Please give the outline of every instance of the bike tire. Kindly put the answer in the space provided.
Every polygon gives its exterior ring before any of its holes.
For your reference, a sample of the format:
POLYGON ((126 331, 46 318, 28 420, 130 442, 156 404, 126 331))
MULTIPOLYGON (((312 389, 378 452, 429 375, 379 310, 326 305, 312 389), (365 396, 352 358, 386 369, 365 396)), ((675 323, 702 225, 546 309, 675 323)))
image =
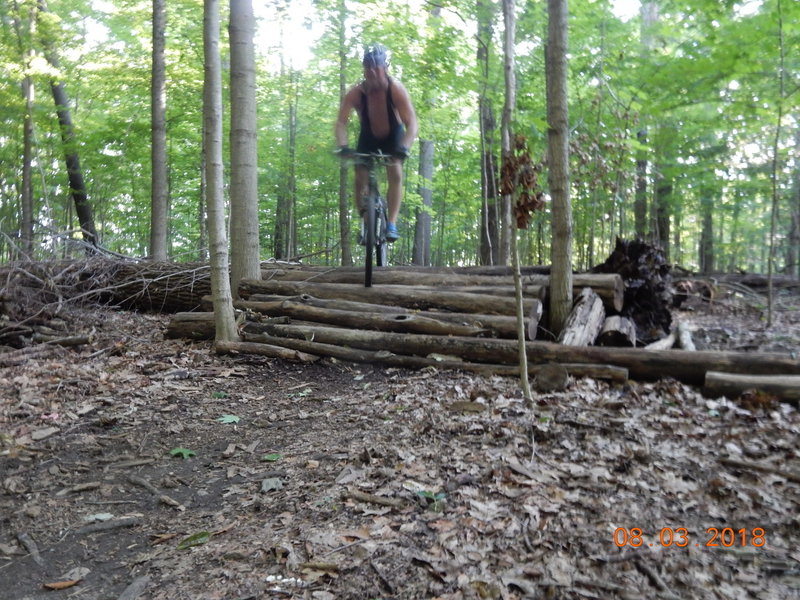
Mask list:
POLYGON ((376 260, 377 266, 381 267, 388 266, 388 243, 386 239, 386 228, 388 220, 384 203, 381 199, 376 207, 377 218, 376 221, 376 260))
POLYGON ((367 209, 364 216, 365 224, 365 281, 364 285, 368 288, 372 286, 373 257, 373 253, 376 247, 376 208, 378 199, 371 194, 367 202, 367 209))

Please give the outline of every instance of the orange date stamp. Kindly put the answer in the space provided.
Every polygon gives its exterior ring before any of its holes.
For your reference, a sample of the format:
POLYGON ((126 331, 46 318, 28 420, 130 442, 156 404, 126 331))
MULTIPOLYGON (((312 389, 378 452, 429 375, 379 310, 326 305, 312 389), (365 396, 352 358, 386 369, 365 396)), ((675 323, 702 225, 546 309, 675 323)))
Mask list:
POLYGON ((737 547, 762 547, 766 545, 766 530, 761 527, 735 529, 730 527, 723 528, 711 527, 707 528, 703 537, 694 539, 685 527, 662 527, 655 536, 648 537, 641 528, 635 527, 629 528, 617 527, 613 535, 613 542, 618 547, 677 547, 681 548, 690 547, 726 548, 737 547))

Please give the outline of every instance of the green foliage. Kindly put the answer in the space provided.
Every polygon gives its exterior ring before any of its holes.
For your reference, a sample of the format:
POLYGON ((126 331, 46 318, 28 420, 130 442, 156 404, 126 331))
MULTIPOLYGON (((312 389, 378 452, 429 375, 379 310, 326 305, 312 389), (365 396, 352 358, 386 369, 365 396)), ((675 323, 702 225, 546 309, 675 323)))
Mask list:
MULTIPOLYGON (((783 23, 777 23, 777 0, 745 4, 731 0, 663 0, 650 47, 642 45, 639 16, 625 22, 613 14, 610 0, 576 0, 570 3, 569 113, 572 138, 571 178, 575 229, 576 269, 602 261, 617 236, 632 236, 636 157, 647 157, 650 202, 657 184, 672 192, 660 200, 678 240, 671 257, 696 268, 703 208, 712 199, 718 265, 761 270, 771 191, 770 166, 779 104, 785 117, 779 146, 781 211, 792 211, 790 182, 798 167, 792 147, 798 106, 797 95, 800 37, 800 3, 782 0, 783 23), (784 36, 788 90, 782 98, 778 84, 777 35, 784 36)), ((296 230, 296 253, 326 264, 339 263, 339 165, 332 155, 333 125, 339 101, 339 54, 346 56, 345 77, 348 87, 360 81, 362 43, 378 40, 392 50, 390 72, 408 87, 419 115, 420 138, 434 141, 432 257, 436 265, 474 264, 479 240, 481 138, 476 97, 484 89, 498 118, 503 98, 502 21, 497 0, 448 0, 434 4, 403 0, 317 0, 313 3, 268 3, 258 26, 274 33, 262 47, 257 70, 260 227, 265 254, 273 248, 277 199, 291 194, 289 174, 294 173, 293 211, 296 230), (303 8, 302 36, 312 41, 311 62, 301 65, 289 21, 303 8), (492 18, 492 29, 478 41, 478 9, 492 18), (489 72, 480 71, 476 55, 482 44, 488 54, 489 72), (294 149, 290 149, 289 105, 296 106, 294 149)), ((77 146, 102 242, 108 249, 141 257, 149 244, 151 3, 139 1, 50 0, 47 13, 32 21, 37 2, 20 0, 0 6, 0 261, 12 258, 21 218, 22 124, 26 108, 19 84, 26 75, 34 80, 35 241, 39 257, 66 250, 52 240, 77 226, 63 167, 63 149, 48 86, 53 78, 63 82, 71 99, 77 146), (58 69, 43 59, 48 46, 59 55, 58 69)), ((201 259, 202 123, 203 47, 201 0, 171 0, 167 6, 167 114, 171 252, 176 261, 201 259)), ((547 33, 547 5, 533 0, 517 5, 517 108, 513 127, 528 138, 535 161, 546 156, 547 131, 544 39, 547 33)), ((543 212, 522 235, 520 247, 527 262, 549 262, 549 212, 543 212)), ((401 217, 408 233, 420 204, 417 194, 417 147, 406 165, 405 200, 401 217)), ((395 263, 410 257, 410 232, 392 250, 395 263)), ((785 237, 789 219, 781 219, 779 236, 785 237)))

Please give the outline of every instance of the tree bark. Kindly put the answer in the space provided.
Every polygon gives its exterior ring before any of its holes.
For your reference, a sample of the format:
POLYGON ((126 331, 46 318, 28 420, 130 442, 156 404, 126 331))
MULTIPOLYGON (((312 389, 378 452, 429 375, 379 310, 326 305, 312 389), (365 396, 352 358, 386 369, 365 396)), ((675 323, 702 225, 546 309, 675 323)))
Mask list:
MULTIPOLYGON (((339 193, 338 197, 339 237, 341 249, 341 266, 353 266, 353 261, 350 234, 350 206, 348 186, 349 172, 347 164, 343 160, 339 166, 339 193)), ((348 12, 345 0, 338 0, 338 19, 336 25, 338 35, 339 75, 339 94, 340 100, 346 95, 347 57, 346 33, 348 12)))
POLYGON ((211 282, 215 319, 215 338, 217 342, 238 340, 232 300, 228 261, 227 238, 225 229, 222 136, 223 138, 221 62, 219 47, 220 16, 218 0, 204 0, 204 94, 203 98, 204 136, 203 144, 206 161, 207 200, 208 212, 211 270, 211 282))
POLYGON ((257 123, 255 77, 255 54, 254 45, 255 19, 251 0, 230 0, 229 32, 231 69, 230 74, 230 109, 231 113, 230 142, 230 216, 231 280, 232 292, 235 298, 240 279, 260 277, 260 259, 257 178, 257 123))
POLYGON ((422 208, 416 209, 415 231, 412 263, 416 265, 429 266, 431 261, 431 212, 433 189, 432 191, 434 144, 431 140, 420 140, 420 165, 419 170, 420 180, 424 183, 420 185, 419 192, 422 199, 422 208))
POLYGON ((151 202, 150 247, 149 258, 156 261, 166 261, 168 254, 168 220, 169 208, 167 162, 166 99, 165 35, 166 29, 166 13, 165 0, 152 0, 152 61, 151 84, 151 202))
MULTIPOLYGON (((96 247, 99 241, 96 231, 92 207, 88 200, 86 188, 80 162, 71 114, 69 107, 70 102, 63 83, 54 77, 50 82, 51 92, 55 103, 65 155, 65 160, 70 192, 72 196, 84 240, 91 246, 96 247)), ((59 62, 53 50, 49 46, 45 48, 45 58, 56 70, 60 70, 59 62)), ((45 0, 39 0, 40 12, 46 13, 47 9, 45 0)))
POLYGON ((493 45, 492 39, 493 33, 494 3, 488 0, 476 0, 477 26, 477 64, 481 74, 478 104, 480 123, 481 161, 481 190, 482 194, 480 240, 480 261, 482 265, 499 265, 499 251, 500 245, 498 225, 498 170, 496 162, 495 137, 496 122, 491 98, 488 92, 489 78, 489 52, 493 45))
POLYGON ((548 41, 546 47, 546 72, 549 170, 548 182, 552 200, 552 227, 553 235, 551 252, 552 270, 551 276, 549 321, 551 330, 556 334, 560 333, 569 315, 572 303, 572 214, 569 190, 569 129, 567 95, 567 0, 548 0, 548 41))

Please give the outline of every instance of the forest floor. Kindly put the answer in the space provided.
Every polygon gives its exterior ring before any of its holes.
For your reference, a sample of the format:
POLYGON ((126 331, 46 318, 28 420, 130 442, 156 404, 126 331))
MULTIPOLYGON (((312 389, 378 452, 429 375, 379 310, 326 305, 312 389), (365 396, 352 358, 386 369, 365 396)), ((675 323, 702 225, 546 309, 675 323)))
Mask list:
MULTIPOLYGON (((671 379, 613 385, 586 378, 572 381, 565 392, 536 396, 534 411, 526 408, 515 379, 482 377, 453 372, 410 371, 324 361, 309 366, 250 356, 216 356, 207 343, 163 339, 168 316, 97 309, 70 309, 72 325, 95 335, 91 344, 0 369, 0 599, 33 600, 44 598, 147 600, 301 598, 437 598, 448 599, 579 598, 800 599, 800 415, 795 407, 764 396, 713 399, 671 379)), ((674 314, 692 324, 698 348, 749 351, 797 351, 800 346, 800 300, 785 307, 767 330, 757 309, 742 302, 693 303, 693 311, 674 314)))

